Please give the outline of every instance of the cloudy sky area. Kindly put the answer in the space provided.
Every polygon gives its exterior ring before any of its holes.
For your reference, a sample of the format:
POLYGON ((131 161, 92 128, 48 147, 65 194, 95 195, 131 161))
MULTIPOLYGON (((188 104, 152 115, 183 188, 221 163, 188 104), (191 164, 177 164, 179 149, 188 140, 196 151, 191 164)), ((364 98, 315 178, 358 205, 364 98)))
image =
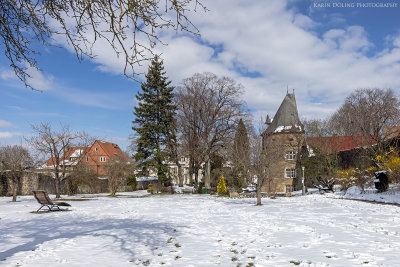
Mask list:
MULTIPOLYGON (((274 115, 286 92, 287 86, 295 91, 300 117, 305 118, 323 118, 333 113, 353 89, 368 87, 393 88, 398 93, 400 87, 400 2, 396 0, 390 1, 357 1, 362 2, 393 2, 399 4, 398 8, 316 8, 316 3, 331 3, 340 1, 320 0, 224 0, 214 1, 203 1, 210 11, 194 13, 191 18, 201 31, 201 38, 173 32, 162 32, 162 40, 169 45, 156 47, 156 52, 162 54, 168 76, 176 86, 185 78, 199 72, 209 71, 221 76, 230 76, 245 87, 244 99, 256 118, 274 115)), ((26 88, 16 79, 4 57, 0 64, 0 145, 24 142, 22 137, 31 135, 30 125, 45 121, 57 124, 69 124, 73 130, 84 130, 90 134, 119 144, 125 148, 128 143, 127 138, 132 133, 131 124, 135 96, 140 87, 139 83, 129 80, 121 75, 123 68, 121 61, 100 41, 94 48, 99 57, 93 60, 86 59, 80 64, 70 49, 52 47, 43 49, 38 61, 42 71, 31 71, 33 86, 44 91, 36 92, 26 88)), ((139 70, 146 70, 148 66, 142 66, 139 70)), ((349 4, 354 0, 341 1, 349 4)))

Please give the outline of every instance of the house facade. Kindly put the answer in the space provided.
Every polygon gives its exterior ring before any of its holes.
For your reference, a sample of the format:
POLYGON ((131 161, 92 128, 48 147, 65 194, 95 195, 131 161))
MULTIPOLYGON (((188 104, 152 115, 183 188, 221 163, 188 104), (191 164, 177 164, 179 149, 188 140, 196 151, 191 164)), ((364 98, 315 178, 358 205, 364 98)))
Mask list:
POLYGON ((268 117, 266 122, 267 126, 266 130, 262 134, 262 152, 265 156, 265 166, 268 171, 268 175, 261 188, 262 192, 269 192, 290 193, 295 190, 299 190, 301 183, 301 170, 299 162, 299 157, 305 143, 305 136, 304 127, 299 119, 296 101, 294 93, 287 93, 272 121, 268 117))
MULTIPOLYGON (((195 180, 195 175, 190 173, 190 162, 189 157, 182 156, 181 158, 180 156, 179 162, 182 172, 182 180, 183 178, 182 184, 187 185, 192 185, 195 180)), ((168 161, 166 163, 168 167, 170 177, 172 178, 171 183, 174 185, 179 185, 178 172, 178 165, 174 162, 168 161)), ((198 171, 198 182, 202 182, 203 180, 203 170, 201 167, 198 171)))
MULTIPOLYGON (((95 140, 93 144, 89 147, 71 147, 66 150, 64 154, 60 160, 60 165, 64 167, 66 171, 73 171, 77 164, 86 164, 92 167, 92 168, 97 175, 101 177, 106 175, 105 166, 109 161, 114 159, 121 158, 129 162, 129 159, 126 155, 117 144, 112 143, 99 140, 95 140)), ((46 162, 42 167, 42 169, 49 169, 54 168, 55 162, 55 158, 49 158, 46 162)))

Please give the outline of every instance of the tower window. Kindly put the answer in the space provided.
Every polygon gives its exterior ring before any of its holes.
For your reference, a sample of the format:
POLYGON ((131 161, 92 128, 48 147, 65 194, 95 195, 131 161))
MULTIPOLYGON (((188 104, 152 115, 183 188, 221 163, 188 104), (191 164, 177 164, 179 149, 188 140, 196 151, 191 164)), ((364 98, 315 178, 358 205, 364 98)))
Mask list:
POLYGON ((286 160, 295 160, 296 158, 296 151, 286 151, 286 152, 285 156, 286 160))
POLYGON ((288 168, 286 169, 285 170, 285 177, 288 178, 296 178, 296 169, 292 169, 288 168))

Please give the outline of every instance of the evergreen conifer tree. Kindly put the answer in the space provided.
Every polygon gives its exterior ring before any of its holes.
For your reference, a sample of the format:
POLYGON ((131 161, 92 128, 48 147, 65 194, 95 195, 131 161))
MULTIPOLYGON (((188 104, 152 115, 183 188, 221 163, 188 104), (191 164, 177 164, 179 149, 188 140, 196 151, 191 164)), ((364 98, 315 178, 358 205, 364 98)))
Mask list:
POLYGON ((217 192, 220 194, 224 195, 228 192, 227 191, 225 183, 224 178, 221 174, 220 180, 217 186, 217 192))
POLYGON ((246 128, 242 119, 240 119, 237 128, 235 135, 234 140, 232 151, 232 159, 234 167, 234 177, 239 180, 235 182, 235 186, 236 185, 240 187, 245 185, 247 174, 248 169, 249 171, 250 161, 250 146, 249 139, 246 128))
POLYGON ((149 67, 146 77, 146 82, 141 85, 142 91, 136 95, 138 103, 134 110, 135 117, 132 129, 138 134, 135 158, 138 163, 138 166, 145 170, 149 168, 156 168, 159 180, 162 184, 167 185, 170 183, 167 166, 163 163, 167 158, 166 145, 171 137, 171 126, 175 113, 176 107, 173 103, 174 94, 173 93, 174 88, 169 86, 171 82, 167 80, 166 73, 163 66, 163 62, 156 56, 149 67))

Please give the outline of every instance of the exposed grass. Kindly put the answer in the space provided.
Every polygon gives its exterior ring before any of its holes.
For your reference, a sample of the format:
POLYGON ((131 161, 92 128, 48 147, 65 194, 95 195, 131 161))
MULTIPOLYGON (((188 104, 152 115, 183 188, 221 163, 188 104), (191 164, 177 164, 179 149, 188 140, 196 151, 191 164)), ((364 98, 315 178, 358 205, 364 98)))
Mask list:
POLYGON ((300 265, 300 263, 301 262, 297 261, 292 260, 292 261, 289 262, 295 265, 300 265))
POLYGON ((175 255, 175 260, 179 260, 177 259, 182 258, 181 256, 177 255, 176 257, 175 255))
POLYGON ((232 257, 231 260, 233 262, 237 261, 239 259, 236 257, 232 257))
POLYGON ((178 248, 182 246, 178 243, 173 244, 176 245, 174 246, 178 248))
POLYGON ((231 249, 230 251, 235 254, 238 254, 238 251, 234 249, 231 249))
POLYGON ((251 262, 247 264, 246 267, 253 267, 254 265, 255 264, 251 262))

